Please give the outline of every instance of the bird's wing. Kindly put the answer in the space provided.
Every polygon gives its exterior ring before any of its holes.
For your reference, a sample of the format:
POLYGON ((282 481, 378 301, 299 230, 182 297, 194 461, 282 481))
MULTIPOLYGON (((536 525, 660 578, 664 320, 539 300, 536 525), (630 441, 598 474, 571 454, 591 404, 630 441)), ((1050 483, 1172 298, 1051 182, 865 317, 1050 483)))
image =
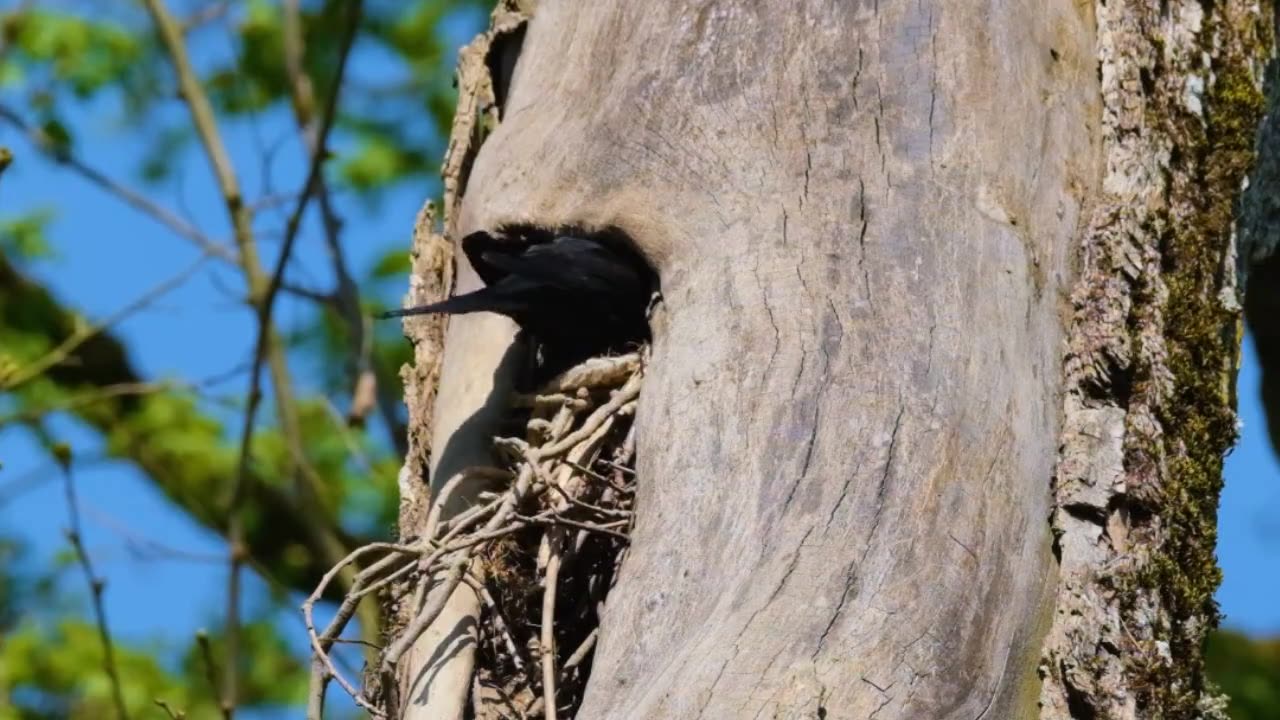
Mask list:
POLYGON ((519 255, 485 252, 482 257, 483 262, 511 275, 533 279, 564 290, 579 292, 597 292, 603 294, 629 294, 645 292, 644 281, 633 267, 634 261, 598 242, 569 236, 560 236, 551 242, 533 245, 519 255))

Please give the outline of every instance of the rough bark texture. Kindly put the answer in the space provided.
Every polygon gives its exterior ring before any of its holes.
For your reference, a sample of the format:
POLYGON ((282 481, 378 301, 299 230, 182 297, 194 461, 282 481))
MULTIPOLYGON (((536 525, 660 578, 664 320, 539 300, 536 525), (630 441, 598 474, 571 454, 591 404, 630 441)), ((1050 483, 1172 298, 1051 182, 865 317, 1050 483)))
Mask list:
MULTIPOLYGON (((502 122, 477 154, 449 234, 513 224, 622 229, 658 268, 665 297, 639 413, 639 516, 629 557, 610 600, 581 718, 1018 718, 1192 717, 1203 702, 1197 643, 1213 619, 1213 520, 1223 452, 1232 438, 1231 389, 1239 335, 1229 248, 1233 199, 1247 165, 1258 107, 1253 61, 1270 50, 1269 11, 1237 1, 1083 4, 1060 0, 819 2, 543 0, 529 26, 502 122)), ((409 388, 418 459, 431 428, 436 482, 481 455, 495 401, 502 393, 509 324, 470 317, 450 325, 437 408, 427 402, 432 370, 409 388)), ((438 631, 462 633, 447 653, 427 644, 401 677, 401 696, 424 718, 460 717, 460 705, 426 714, 441 656, 467 666, 465 618, 475 598, 438 631)), ((408 471, 404 491, 421 500, 421 472, 408 471)))
POLYGON ((1218 620, 1213 594, 1221 578, 1213 554, 1223 455, 1234 440, 1234 379, 1240 344, 1233 229, 1235 200, 1251 159, 1260 106, 1258 69, 1272 46, 1272 8, 1251 3, 1179 1, 1098 4, 1097 30, 1104 111, 1101 126, 1107 168, 1091 210, 1083 243, 1083 273, 1072 297, 1074 313, 1066 372, 1065 423, 1053 521, 1060 567, 1055 617, 1044 653, 1043 718, 1184 718, 1220 715, 1220 705, 1204 687, 1201 652, 1204 635, 1218 620))

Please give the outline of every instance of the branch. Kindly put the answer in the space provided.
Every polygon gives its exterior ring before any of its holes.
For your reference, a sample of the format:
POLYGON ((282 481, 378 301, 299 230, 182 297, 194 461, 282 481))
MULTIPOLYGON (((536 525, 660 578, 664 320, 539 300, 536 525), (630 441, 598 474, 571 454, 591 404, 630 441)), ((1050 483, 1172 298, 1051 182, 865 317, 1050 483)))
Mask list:
POLYGON ((211 645, 208 633, 201 629, 196 635, 197 642, 199 646, 203 668, 212 693, 221 710, 224 720, 231 720, 234 712, 234 706, 228 705, 219 696, 219 684, 217 676, 217 669, 213 658, 211 645))
POLYGON ((105 401, 126 397, 133 397, 193 388, 169 381, 161 382, 147 382, 139 381, 109 385, 53 402, 28 408, 23 408, 8 414, 0 415, 0 427, 17 422, 36 422, 45 415, 56 412, 74 411, 105 401))
POLYGON ((0 389, 11 390, 41 375, 51 367, 63 362, 87 341, 133 314, 146 307, 162 296, 183 284, 202 267, 209 257, 207 253, 202 255, 193 263, 172 277, 160 283, 138 298, 96 325, 80 327, 55 348, 43 357, 8 378, 0 377, 0 389))
MULTIPOLYGON (((333 206, 330 191, 322 174, 317 178, 316 193, 321 213, 324 236, 337 284, 333 297, 335 307, 345 324, 351 345, 349 369, 354 381, 350 416, 355 421, 361 421, 373 404, 370 384, 373 379, 371 367, 372 337, 361 309, 358 290, 349 270, 340 240, 342 221, 333 206)), ((283 4, 283 43, 284 61, 295 119, 312 163, 321 161, 329 153, 325 143, 326 124, 332 121, 335 100, 340 86, 341 72, 333 85, 321 124, 317 127, 314 115, 315 102, 313 84, 304 69, 305 42, 303 37, 300 4, 298 0, 286 0, 283 4)), ((393 409, 384 403, 379 405, 394 442, 402 455, 406 451, 403 433, 398 432, 393 409)))
MULTIPOLYGON (((237 681, 239 575, 245 554, 243 521, 238 510, 248 490, 250 445, 262 393, 260 368, 265 362, 270 366, 279 422, 291 457, 299 473, 298 488, 303 519, 312 542, 322 556, 340 557, 341 542, 323 520, 326 515, 320 499, 323 482, 306 459, 285 357, 271 325, 272 311, 308 204, 322 171, 323 153, 314 155, 300 196, 286 226, 284 241, 273 273, 267 277, 259 261, 249 208, 245 205, 235 173, 217 128, 212 107, 188 56, 181 28, 160 0, 144 0, 177 74, 179 87, 214 172, 233 227, 242 267, 258 318, 258 331, 237 472, 231 491, 228 534, 231 545, 231 571, 228 589, 228 667, 224 693, 234 699, 237 681)), ((341 79, 358 24, 360 3, 352 2, 347 4, 349 17, 333 93, 317 135, 321 148, 332 125, 341 79)))
POLYGON ((70 450, 65 446, 57 446, 54 450, 62 470, 69 518, 69 528, 66 533, 91 591, 93 609, 104 653, 104 668, 109 678, 113 700, 119 720, 127 720, 129 716, 124 699, 120 677, 115 658, 114 649, 103 602, 105 581, 97 575, 84 545, 77 495, 72 475, 70 450))
POLYGON ((540 643, 544 706, 544 717, 548 720, 557 720, 556 682, 557 676, 556 661, 555 626, 556 596, 559 579, 559 572, 563 558, 562 551, 563 542, 561 533, 554 533, 547 538, 550 545, 550 555, 545 566, 543 599, 541 620, 540 643))
POLYGON ((93 184, 168 228, 176 234, 190 241, 206 254, 230 262, 237 262, 238 258, 234 250, 212 239, 182 218, 138 192, 118 182, 78 159, 67 149, 59 146, 43 131, 28 124, 17 112, 0 103, 0 119, 24 133, 32 143, 36 147, 54 162, 72 170, 93 184))
POLYGON ((154 704, 161 708, 171 720, 185 720, 186 715, 184 711, 174 709, 169 703, 162 699, 158 698, 153 700, 154 704))

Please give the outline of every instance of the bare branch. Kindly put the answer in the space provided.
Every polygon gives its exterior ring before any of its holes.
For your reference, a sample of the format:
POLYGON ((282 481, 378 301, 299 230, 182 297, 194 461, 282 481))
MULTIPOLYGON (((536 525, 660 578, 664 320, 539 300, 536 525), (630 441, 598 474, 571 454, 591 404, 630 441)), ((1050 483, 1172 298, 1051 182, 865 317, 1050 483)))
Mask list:
MULTIPOLYGON (((324 177, 320 175, 316 180, 315 189, 321 213, 325 241, 337 284, 333 297, 334 305, 345 324, 351 345, 349 367, 354 385, 350 415, 354 423, 361 421, 374 405, 374 376, 371 369, 372 336, 367 325, 368 320, 361 311, 358 289, 351 275, 339 237, 343 223, 333 206, 330 190, 324 177)), ((333 104, 339 89, 337 81, 333 84, 328 107, 318 126, 314 114, 315 101, 313 84, 304 69, 303 60, 305 49, 299 0, 286 0, 283 4, 283 43, 284 63, 288 77, 291 101, 296 121, 312 163, 320 162, 328 153, 325 141, 328 123, 332 121, 333 104)), ((404 442, 397 431, 393 413, 383 404, 386 423, 398 447, 404 442)))
POLYGON ((193 263, 172 277, 160 283, 124 307, 95 325, 86 325, 79 328, 55 348, 40 359, 24 367, 12 376, 7 378, 0 378, 0 388, 11 390, 41 375, 50 368, 64 361, 86 341, 117 324, 125 318, 147 307, 159 298, 183 284, 203 266, 209 255, 205 253, 193 263))
MULTIPOLYGON (((272 311, 306 208, 322 168, 322 153, 312 159, 306 182, 287 225, 284 240, 274 272, 268 277, 259 262, 250 209, 244 202, 236 175, 219 133, 211 105, 188 56, 182 30, 161 0, 144 0, 177 75, 179 87, 215 175, 232 224, 243 270, 259 322, 245 418, 242 430, 237 475, 233 482, 229 504, 228 538, 230 546, 227 627, 227 663, 223 703, 233 707, 238 689, 239 614, 240 572, 248 551, 244 539, 245 531, 239 507, 248 490, 251 439, 262 394, 260 370, 265 361, 270 365, 279 420, 293 462, 298 470, 303 519, 316 549, 324 556, 339 555, 341 543, 324 521, 325 514, 319 498, 322 482, 306 459, 286 359, 273 330, 272 311)), ((358 23, 360 2, 348 3, 349 21, 340 57, 335 89, 318 135, 321 145, 331 126, 342 75, 358 23)))
POLYGON ((63 474, 65 495, 69 518, 69 527, 66 533, 91 591, 93 610, 104 654, 104 667, 109 679, 117 717, 121 720, 127 720, 129 716, 124 698, 121 680, 116 661, 112 639, 103 602, 105 580, 97 575, 83 543, 83 534, 77 495, 71 468, 70 449, 62 446, 55 449, 63 474))
POLYGON ((203 629, 196 633, 196 639, 200 650, 201 660, 209 686, 215 700, 218 704, 225 720, 231 720, 234 713, 234 707, 227 704, 220 695, 220 684, 218 680, 216 664, 214 660, 209 636, 203 629))
POLYGON ((40 129, 29 125, 15 110, 0 104, 0 119, 26 134, 29 140, 51 160, 71 170, 98 187, 168 228, 176 234, 192 242, 204 253, 229 262, 238 262, 235 250, 214 240, 176 214, 151 200, 141 193, 126 186, 80 160, 66 149, 60 147, 40 129))
POLYGON ((169 703, 162 699, 157 698, 152 701, 162 709, 171 720, 184 720, 186 716, 185 712, 179 710, 175 710, 169 703))
POLYGON ((556 688, 557 684, 556 663, 555 622, 556 596, 560 569, 563 558, 560 533, 555 533, 549 537, 550 547, 550 554, 544 574, 544 586, 541 623, 540 644, 544 707, 544 715, 547 720, 556 720, 557 716, 556 688))
POLYGON ((120 383, 104 386, 57 401, 33 407, 24 408, 7 415, 0 415, 0 427, 16 422, 33 422, 50 413, 74 410, 112 399, 123 397, 133 397, 177 390, 193 390, 193 387, 170 381, 158 382, 149 382, 141 381, 120 383))

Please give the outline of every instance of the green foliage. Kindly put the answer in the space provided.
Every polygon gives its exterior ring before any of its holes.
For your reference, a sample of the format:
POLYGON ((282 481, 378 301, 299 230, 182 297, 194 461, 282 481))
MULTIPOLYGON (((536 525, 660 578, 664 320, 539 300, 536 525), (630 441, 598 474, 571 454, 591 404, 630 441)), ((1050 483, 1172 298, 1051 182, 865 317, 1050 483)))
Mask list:
POLYGON ((146 41, 134 31, 115 22, 94 20, 57 11, 38 10, 6 16, 0 28, 18 55, 25 59, 27 67, 42 65, 52 73, 52 79, 78 96, 83 98, 109 85, 119 84, 141 58, 146 41))
POLYGON ((47 227, 56 215, 56 211, 49 207, 42 207, 10 217, 0 219, 0 254, 6 254, 22 260, 49 258, 54 254, 47 236, 47 227))
MULTIPOLYGON (((0 644, 0 697, 9 697, 8 704, 0 701, 0 720, 42 718, 75 720, 114 717, 110 682, 103 668, 103 650, 97 626, 79 620, 65 619, 49 623, 27 619, 5 634, 5 642, 0 644)), ((222 716, 212 690, 208 686, 199 650, 193 638, 175 671, 160 660, 164 647, 123 647, 117 642, 114 648, 125 701, 131 717, 161 717, 154 700, 163 700, 191 720, 214 720, 222 716)), ((261 620, 247 624, 240 630, 247 646, 242 669, 242 706, 283 705, 301 702, 307 685, 303 662, 294 657, 273 623, 261 620)), ((220 647, 215 645, 214 657, 221 657, 220 647)))
POLYGON ((1223 630, 1210 635, 1206 645, 1206 664, 1209 677, 1230 699, 1228 711, 1232 720, 1280 720, 1280 638, 1254 639, 1235 631, 1223 630))
POLYGON ((342 162, 339 175, 355 189, 365 192, 383 186, 406 174, 425 171, 425 160, 420 154, 403 152, 402 148, 389 133, 369 132, 360 134, 360 144, 356 152, 342 162))

